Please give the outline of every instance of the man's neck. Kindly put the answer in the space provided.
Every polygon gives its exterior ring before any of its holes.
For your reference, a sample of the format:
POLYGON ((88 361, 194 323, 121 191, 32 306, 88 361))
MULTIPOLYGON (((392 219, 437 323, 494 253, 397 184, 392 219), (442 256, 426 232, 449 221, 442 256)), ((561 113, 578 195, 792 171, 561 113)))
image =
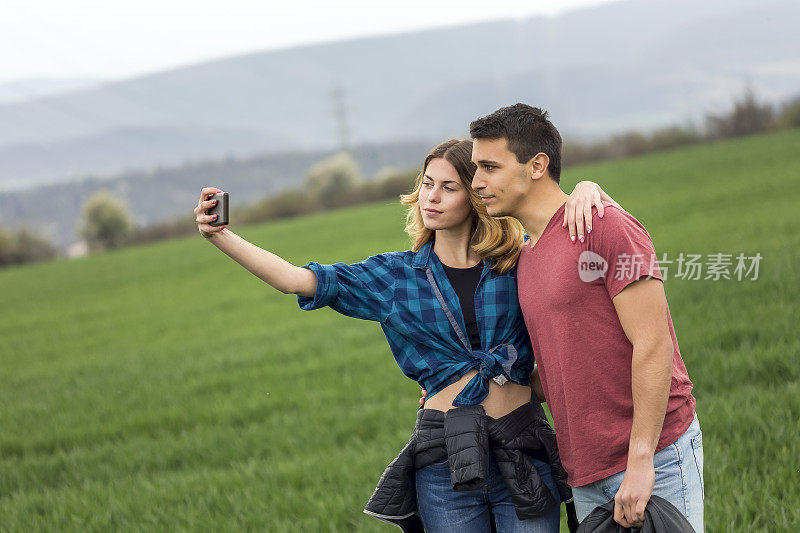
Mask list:
POLYGON ((568 195, 562 191, 558 185, 554 183, 552 184, 556 186, 548 185, 540 187, 536 190, 532 190, 530 196, 523 204, 519 213, 514 215, 522 224, 528 234, 531 238, 533 242, 537 241, 558 209, 566 202, 568 195))

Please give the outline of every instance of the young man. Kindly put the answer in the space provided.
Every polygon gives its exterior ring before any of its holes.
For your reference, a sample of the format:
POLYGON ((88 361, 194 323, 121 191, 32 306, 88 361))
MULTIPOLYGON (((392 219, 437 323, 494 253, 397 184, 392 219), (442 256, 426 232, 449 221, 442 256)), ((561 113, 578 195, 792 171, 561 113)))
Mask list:
POLYGON ((604 201, 604 217, 587 216, 586 234, 570 241, 560 232, 567 196, 560 188, 561 136, 542 110, 517 103, 472 122, 473 161, 478 167, 472 183, 492 216, 512 216, 521 221, 530 237, 520 256, 517 273, 519 299, 532 342, 545 397, 553 417, 560 455, 573 491, 578 518, 582 521, 595 507, 615 498, 614 519, 624 527, 642 526, 645 506, 652 493, 666 499, 685 515, 698 532, 703 530, 703 462, 701 433, 696 415, 691 383, 680 353, 652 240, 641 222, 623 210, 604 201))

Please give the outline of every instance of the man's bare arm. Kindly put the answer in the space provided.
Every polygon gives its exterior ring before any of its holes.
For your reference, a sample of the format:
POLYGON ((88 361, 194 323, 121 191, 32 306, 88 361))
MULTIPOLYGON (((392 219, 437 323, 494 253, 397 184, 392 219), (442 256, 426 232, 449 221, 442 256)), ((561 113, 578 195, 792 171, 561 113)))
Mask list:
POLYGON ((641 525, 644 518, 644 508, 652 493, 654 482, 653 456, 661 433, 670 389, 674 348, 669 330, 666 298, 662 281, 655 279, 640 279, 627 286, 612 300, 625 333, 633 346, 632 369, 633 422, 629 444, 627 470, 616 498, 615 519, 626 527, 641 525))

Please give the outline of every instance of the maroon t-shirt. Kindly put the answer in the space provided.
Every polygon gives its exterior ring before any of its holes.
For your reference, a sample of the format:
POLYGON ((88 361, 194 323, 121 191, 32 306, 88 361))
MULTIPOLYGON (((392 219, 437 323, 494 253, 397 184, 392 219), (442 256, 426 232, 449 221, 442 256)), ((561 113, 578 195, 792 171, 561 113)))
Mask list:
MULTIPOLYGON (((633 415, 631 368, 633 348, 620 323, 612 299, 629 284, 646 275, 663 280, 649 233, 635 217, 604 201, 604 217, 599 219, 593 206, 592 231, 584 243, 572 243, 562 226, 564 204, 556 211, 533 248, 527 240, 520 256, 517 274, 519 299, 532 344, 548 406, 553 416, 561 460, 567 472, 569 485, 581 486, 625 470, 633 415)), ((671 385, 664 423, 656 451, 663 449, 683 434, 693 420, 696 400, 691 393, 692 385, 680 353, 670 313, 668 308, 669 330, 674 347, 671 385)))

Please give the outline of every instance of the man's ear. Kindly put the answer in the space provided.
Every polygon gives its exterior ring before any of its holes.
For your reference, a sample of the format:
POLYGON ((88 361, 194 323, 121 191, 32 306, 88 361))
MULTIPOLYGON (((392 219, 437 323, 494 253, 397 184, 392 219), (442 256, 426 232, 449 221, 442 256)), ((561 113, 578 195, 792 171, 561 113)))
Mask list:
POLYGON ((530 159, 526 165, 526 177, 535 180, 539 179, 544 176, 547 171, 549 164, 549 157, 544 152, 540 152, 530 159))

